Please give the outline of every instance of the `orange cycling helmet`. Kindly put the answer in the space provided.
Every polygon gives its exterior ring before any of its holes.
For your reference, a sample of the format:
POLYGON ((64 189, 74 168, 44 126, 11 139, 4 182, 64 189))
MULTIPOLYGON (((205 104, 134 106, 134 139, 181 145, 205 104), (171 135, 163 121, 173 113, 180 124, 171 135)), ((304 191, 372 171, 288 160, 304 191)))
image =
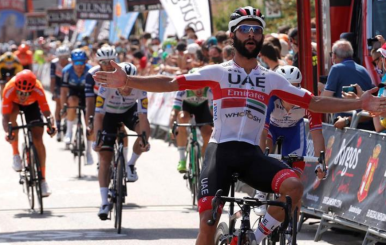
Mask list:
POLYGON ((24 92, 29 92, 33 90, 36 84, 36 77, 31 70, 27 70, 27 69, 17 73, 17 75, 15 77, 15 85, 17 90, 24 92))
POLYGON ((18 51, 21 53, 26 53, 29 49, 28 45, 24 44, 22 44, 18 47, 18 51))

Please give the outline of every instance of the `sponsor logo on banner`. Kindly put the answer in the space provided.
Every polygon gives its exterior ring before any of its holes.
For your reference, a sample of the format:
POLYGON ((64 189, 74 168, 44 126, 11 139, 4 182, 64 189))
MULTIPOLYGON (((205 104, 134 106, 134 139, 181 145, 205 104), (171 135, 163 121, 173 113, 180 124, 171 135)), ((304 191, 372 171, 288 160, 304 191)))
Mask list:
POLYGON ((113 18, 113 1, 109 0, 77 0, 76 3, 76 8, 77 18, 80 19, 106 20, 112 20, 113 18))
POLYGON ((61 8, 63 9, 48 9, 46 13, 47 13, 47 17, 48 23, 49 25, 56 24, 60 24, 75 25, 76 23, 75 9, 66 8, 61 8))
POLYGON ((319 201, 319 197, 315 195, 312 195, 308 193, 306 193, 306 199, 309 200, 313 201, 314 202, 318 202, 319 201))
POLYGON ((369 209, 367 212, 366 217, 367 217, 380 221, 384 221, 382 222, 386 221, 386 214, 382 213, 369 209))
POLYGON ((348 211, 352 213, 354 213, 358 215, 360 215, 362 211, 362 209, 358 207, 353 207, 355 206, 350 205, 350 207, 348 211))
POLYGON ((339 208, 341 208, 342 204, 342 201, 338 199, 330 198, 332 197, 325 196, 323 199, 322 203, 327 205, 329 206, 333 206, 339 208))
POLYGON ((356 147, 348 146, 349 142, 348 143, 346 139, 343 139, 342 147, 333 161, 334 166, 335 165, 342 166, 343 168, 335 173, 333 171, 332 175, 333 179, 331 180, 335 181, 335 177, 338 175, 342 176, 353 177, 353 175, 346 172, 350 169, 353 170, 357 167, 358 163, 359 155, 361 153, 361 149, 357 149, 360 147, 361 143, 361 139, 359 136, 358 142, 356 147))
POLYGON ((99 108, 103 107, 104 103, 104 99, 102 97, 98 96, 96 100, 96 107, 99 108))

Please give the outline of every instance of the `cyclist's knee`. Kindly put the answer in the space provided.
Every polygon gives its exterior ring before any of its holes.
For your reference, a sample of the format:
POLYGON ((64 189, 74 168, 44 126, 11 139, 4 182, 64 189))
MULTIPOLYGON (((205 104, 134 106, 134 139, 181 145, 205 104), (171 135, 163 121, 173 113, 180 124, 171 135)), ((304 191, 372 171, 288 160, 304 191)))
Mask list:
POLYGON ((283 182, 280 188, 280 193, 284 195, 288 195, 291 196, 293 203, 297 203, 302 197, 303 193, 303 187, 304 189, 302 182, 297 178, 289 178, 284 181, 283 182))
POLYGON ((178 117, 177 118, 179 123, 189 123, 190 119, 191 118, 189 113, 184 111, 180 111, 178 114, 178 117))

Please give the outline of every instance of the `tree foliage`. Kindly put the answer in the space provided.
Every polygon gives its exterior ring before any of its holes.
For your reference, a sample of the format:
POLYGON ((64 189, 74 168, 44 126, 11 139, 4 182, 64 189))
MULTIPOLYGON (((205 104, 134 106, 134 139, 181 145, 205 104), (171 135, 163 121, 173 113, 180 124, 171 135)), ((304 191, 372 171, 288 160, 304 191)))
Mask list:
MULTIPOLYGON (((229 17, 232 12, 236 9, 241 6, 252 6, 261 10, 265 15, 265 9, 263 3, 259 4, 255 4, 260 1, 252 0, 241 0, 237 1, 231 0, 229 1, 225 0, 211 0, 212 6, 212 18, 214 30, 214 33, 220 30, 226 31, 228 28, 229 17)), ((285 25, 289 25, 294 28, 297 24, 297 11, 296 0, 281 0, 281 8, 282 16, 279 18, 266 18, 267 22, 265 33, 269 33, 278 32, 278 28, 285 25)), ((315 17, 315 1, 310 0, 311 4, 311 17, 315 17)))

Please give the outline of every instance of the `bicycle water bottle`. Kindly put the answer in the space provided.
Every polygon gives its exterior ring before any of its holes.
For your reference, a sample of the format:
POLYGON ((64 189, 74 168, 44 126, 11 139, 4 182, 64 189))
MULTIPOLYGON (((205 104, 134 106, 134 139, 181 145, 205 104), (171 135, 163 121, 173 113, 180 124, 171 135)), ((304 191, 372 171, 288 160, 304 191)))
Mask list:
POLYGON ((237 245, 238 240, 238 236, 233 236, 232 240, 230 244, 231 245, 237 245))

